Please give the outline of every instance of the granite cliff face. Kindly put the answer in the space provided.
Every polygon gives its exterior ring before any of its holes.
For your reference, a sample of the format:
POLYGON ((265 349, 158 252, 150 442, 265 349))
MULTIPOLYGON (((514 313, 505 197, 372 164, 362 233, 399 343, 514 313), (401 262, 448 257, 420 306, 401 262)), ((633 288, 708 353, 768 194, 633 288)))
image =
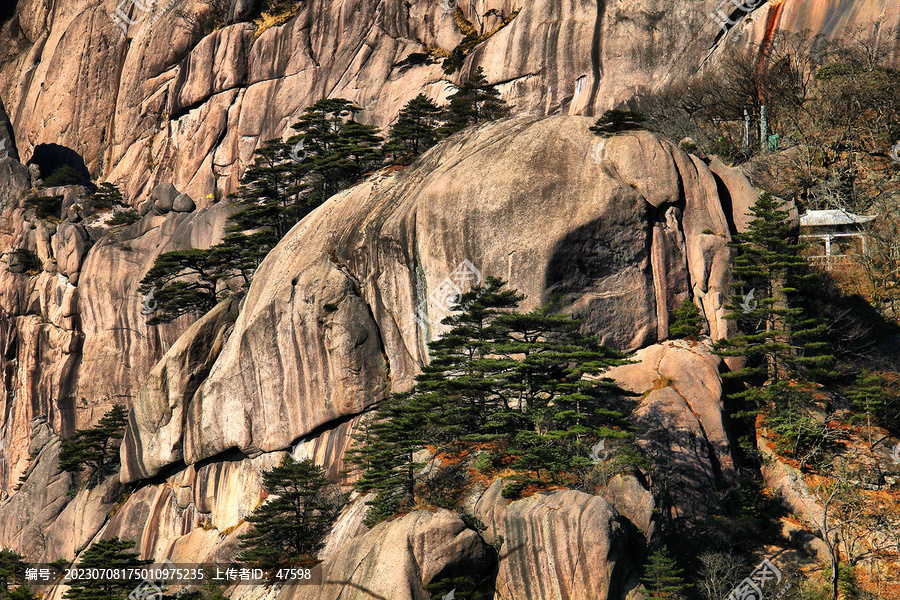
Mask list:
MULTIPOLYGON (((623 386, 643 395, 639 416, 668 430, 667 448, 688 503, 733 484, 734 466, 723 422, 719 363, 706 345, 667 341, 669 309, 687 296, 701 308, 711 340, 728 334, 723 305, 730 280, 727 241, 743 224, 756 192, 739 171, 680 150, 670 141, 643 131, 601 140, 588 131, 592 116, 642 90, 657 90, 690 76, 729 45, 766 40, 775 30, 812 28, 829 36, 878 16, 900 25, 900 8, 877 2, 784 1, 762 5, 722 37, 710 15, 717 3, 507 1, 459 3, 465 17, 488 32, 500 25, 497 14, 516 17, 473 51, 459 74, 448 78, 437 64, 397 66, 409 53, 456 46, 463 37, 439 3, 310 0, 296 18, 255 38, 253 25, 237 21, 207 35, 165 12, 123 34, 109 16, 115 2, 19 0, 15 17, 0 28, 0 223, 0 368, 0 547, 17 548, 33 560, 73 559, 93 540, 117 536, 135 539, 143 556, 189 562, 227 556, 247 527, 243 519, 264 497, 259 474, 286 454, 313 457, 336 477, 358 416, 386 393, 410 388, 444 316, 434 292, 462 261, 527 293, 526 309, 560 293, 606 344, 637 352, 637 362, 612 373, 623 386), (218 243, 230 208, 223 201, 263 140, 283 135, 304 108, 324 96, 350 98, 364 108, 361 119, 385 127, 405 102, 422 91, 441 100, 478 65, 500 86, 516 117, 463 131, 437 146, 402 172, 381 172, 331 199, 295 227, 267 257, 246 295, 235 295, 195 322, 187 316, 164 326, 148 326, 137 284, 161 252, 218 243), (130 226, 111 226, 85 206, 86 191, 78 185, 49 190, 65 197, 58 218, 42 219, 24 204, 42 173, 21 163, 63 151, 74 151, 98 179, 119 182, 142 218, 130 226), (69 496, 71 482, 55 468, 61 438, 91 423, 117 402, 132 406, 119 480, 69 496), (23 269, 13 249, 32 251, 39 265, 23 269), (174 205, 179 190, 194 200, 174 205)), ((448 569, 495 568, 500 598, 623 597, 637 585, 631 553, 654 532, 653 498, 640 481, 611 481, 602 497, 564 491, 507 504, 496 482, 468 500, 489 530, 477 537, 453 514, 416 512, 367 532, 360 498, 345 510, 322 555, 334 585, 323 592, 328 597, 420 598, 431 577, 448 569), (489 564, 487 544, 501 543, 501 564, 489 564), (588 579, 573 581, 575 564, 587 564, 588 579), (535 544, 554 550, 548 554, 515 550, 535 544), (573 547, 574 530, 590 547, 573 547), (537 582, 565 581, 563 590, 537 582)), ((281 593, 302 599, 313 592, 298 585, 281 593)))
MULTIPOLYGON (((103 399, 90 406, 97 412, 116 399, 102 394, 103 385, 133 391, 131 422, 123 445, 121 481, 135 490, 105 519, 114 490, 83 490, 68 504, 50 493, 54 446, 47 440, 33 461, 25 455, 8 466, 8 482, 28 468, 25 489, 42 490, 40 499, 22 491, 0 507, 0 516, 11 515, 26 501, 41 509, 28 520, 5 527, 0 544, 22 547, 49 560, 70 556, 95 536, 136 538, 144 555, 186 559, 218 556, 233 548, 245 517, 263 496, 258 473, 289 451, 296 456, 313 456, 337 475, 355 418, 385 393, 409 388, 423 361, 427 342, 440 333, 441 306, 433 293, 461 261, 469 261, 480 277, 501 276, 527 295, 526 308, 562 293, 589 328, 614 347, 634 349, 662 342, 668 335, 668 308, 686 296, 697 298, 714 338, 726 334, 722 303, 729 281, 727 244, 736 218, 754 199, 740 174, 713 161, 714 168, 736 184, 728 184, 701 159, 646 131, 601 140, 588 131, 592 119, 581 117, 519 117, 466 130, 434 148, 405 171, 380 173, 329 200, 290 232, 263 262, 246 296, 234 296, 182 331, 179 321, 159 330, 142 323, 140 297, 133 287, 158 253, 168 248, 212 243, 223 204, 186 214, 151 211, 127 229, 59 222, 49 238, 79 226, 93 236, 75 285, 62 274, 8 273, 35 286, 44 280, 68 290, 69 321, 55 324, 79 343, 72 351, 79 359, 64 374, 74 393, 103 399), (137 333, 154 338, 167 351, 156 364, 121 365, 122 346, 137 333), (28 534, 36 526, 52 532, 41 543, 28 534), (99 275, 105 270, 121 274, 103 286, 99 275), (146 374, 131 388, 128 378, 136 368, 146 374), (109 333, 103 321, 128 333, 109 333)), ((649 374, 623 372, 623 380, 638 393, 652 387, 652 372, 665 372, 659 352, 669 356, 667 375, 693 393, 691 407, 648 396, 648 405, 661 404, 674 429, 702 435, 708 460, 697 462, 694 449, 680 449, 687 463, 686 480, 701 472, 711 485, 727 485, 731 476, 714 465, 731 465, 730 450, 721 425, 721 388, 717 386, 717 360, 707 352, 662 347, 647 356, 649 374), (689 383, 705 371, 703 383, 689 383)), ((597 511, 598 525, 586 525, 591 533, 627 549, 638 543, 632 517, 649 529, 652 517, 629 510, 636 491, 615 494, 624 513, 596 498, 582 510, 597 511)), ((23 286, 29 294, 7 309, 11 331, 38 346, 45 338, 27 328, 29 307, 52 313, 67 294, 23 286)), ((37 389, 27 404, 9 400, 10 416, 21 421, 47 415, 49 424, 68 432, 87 411, 63 410, 37 389)), ((635 571, 625 557, 617 567, 605 562, 590 590, 625 590, 635 571)), ((541 557, 525 555, 514 569, 546 571, 541 557)), ((522 573, 500 569, 510 581, 509 599, 528 592, 512 585, 522 573)), ((366 533, 385 545, 399 525, 366 533)), ((29 227, 27 217, 10 217, 13 237, 29 227)), ((526 523, 542 514, 528 509, 515 518, 526 523)), ((32 428, 8 420, 8 430, 26 433, 32 428)), ((45 265, 58 264, 51 242, 45 265)), ((20 199, 11 201, 6 210, 21 213, 20 199)), ((25 372, 43 374, 48 364, 25 372)))
POLYGON ((152 13, 131 15, 139 21, 124 34, 111 17, 118 1, 73 0, 64 4, 19 0, 16 15, 0 30, 0 96, 9 111, 19 152, 29 158, 41 145, 56 144, 76 151, 93 174, 121 184, 131 199, 146 198, 157 183, 172 182, 206 208, 211 193, 220 200, 233 191, 254 150, 265 140, 283 135, 303 109, 322 97, 345 97, 365 109, 359 119, 385 127, 406 101, 421 92, 441 101, 476 67, 481 65, 519 114, 596 115, 636 94, 657 90, 691 77, 729 45, 765 41, 777 30, 809 30, 834 38, 847 28, 884 18, 886 28, 900 25, 900 9, 888 2, 790 1, 761 3, 724 36, 713 14, 721 1, 674 3, 660 0, 592 1, 462 0, 458 6, 479 33, 493 31, 515 13, 510 23, 475 48, 459 73, 447 77, 439 64, 399 65, 411 54, 435 48, 450 52, 465 37, 439 1, 309 0, 297 17, 254 38, 254 25, 238 22, 206 35, 195 24, 176 17, 175 10, 202 6, 186 1, 159 3, 152 13))

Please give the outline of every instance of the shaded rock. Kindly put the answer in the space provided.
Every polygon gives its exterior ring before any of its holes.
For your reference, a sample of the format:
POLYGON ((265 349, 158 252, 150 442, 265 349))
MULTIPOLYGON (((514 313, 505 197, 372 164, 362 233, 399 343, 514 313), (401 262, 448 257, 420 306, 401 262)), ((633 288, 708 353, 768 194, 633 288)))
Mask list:
POLYGON ((250 454, 281 449, 320 426, 360 412, 385 393, 387 366, 393 391, 408 389, 426 357, 426 344, 442 331, 446 308, 435 293, 459 267, 478 270, 464 286, 489 275, 502 277, 527 297, 522 308, 528 311, 558 294, 605 344, 630 350, 668 336, 668 310, 693 289, 705 292, 701 302, 715 336, 727 329, 720 303, 728 291, 728 229, 711 172, 666 141, 646 131, 613 137, 613 153, 598 163, 591 158, 597 139, 589 130, 591 119, 557 116, 547 119, 521 118, 463 131, 428 152, 417 164, 400 174, 376 176, 330 199, 296 226, 265 259, 256 274, 231 337, 193 401, 185 425, 184 458, 189 464, 235 446, 250 454))
POLYGON ((149 213, 154 207, 154 202, 151 198, 138 204, 137 210, 139 215, 142 217, 149 213))
POLYGON ((253 12, 261 6, 263 0, 233 0, 229 10, 228 21, 229 23, 233 23, 244 20, 252 16, 253 12))
POLYGON ((215 94, 246 85, 248 76, 248 60, 251 46, 255 38, 256 26, 251 24, 239 24, 218 29, 198 43, 178 67, 178 77, 171 83, 172 89, 169 108, 170 113, 177 115, 207 100, 215 94))
POLYGON ((178 190, 170 183, 163 183, 156 186, 153 190, 151 197, 154 207, 158 213, 163 214, 173 209, 175 199, 179 194, 178 190))
POLYGON ((469 529, 457 515, 445 510, 429 511, 417 510, 403 516, 381 524, 347 544, 326 555, 321 565, 323 584, 316 586, 300 585, 284 587, 280 596, 284 600, 368 600, 379 597, 394 600, 423 600, 432 596, 424 590, 427 585, 442 577, 465 576, 475 581, 487 581, 495 562, 487 546, 475 531, 469 529))
POLYGON ((613 477, 603 488, 600 495, 613 505, 617 512, 633 523, 643 535, 647 543, 654 539, 657 527, 655 515, 656 503, 652 493, 633 476, 624 476, 620 474, 613 477))
POLYGON ((755 203, 761 191, 753 186, 739 169, 726 166, 716 156, 709 161, 709 168, 722 183, 727 195, 723 194, 723 203, 734 230, 741 233, 747 231, 747 226, 753 217, 750 213, 750 209, 755 203))
POLYGON ((637 351, 634 363, 611 368, 605 375, 611 377, 623 388, 642 395, 635 416, 648 435, 639 437, 638 442, 671 478, 679 490, 679 510, 702 515, 720 510, 716 496, 710 491, 726 489, 738 482, 731 447, 724 425, 722 387, 718 372, 721 359, 713 354, 705 343, 677 340, 654 345, 637 351))
POLYGON ((2 101, 0 99, 0 161, 11 160, 19 161, 19 155, 16 147, 14 131, 2 101))
POLYGON ((174 200, 172 210, 176 212, 191 212, 195 210, 196 206, 193 200, 186 194, 181 193, 174 200))
POLYGON ((476 506, 476 515, 488 526, 483 535, 489 543, 502 542, 495 598, 509 600, 524 598, 535 600, 562 598, 621 598, 636 586, 637 565, 632 563, 630 556, 636 548, 634 536, 638 535, 604 498, 570 490, 537 495, 510 503, 501 496, 503 482, 496 479, 476 506))
POLYGON ((46 541, 44 550, 40 558, 40 562, 51 562, 61 559, 72 560, 90 542, 105 523, 109 512, 120 499, 121 491, 117 478, 109 477, 95 487, 83 487, 77 494, 53 520, 44 524, 43 531, 46 541))
MULTIPOLYGON (((53 432, 46 418, 36 418, 31 424, 33 430, 31 450, 35 452, 25 473, 21 488, 0 506, 0 547, 16 549, 31 561, 36 561, 47 549, 47 541, 43 534, 48 526, 54 522, 68 501, 66 494, 72 485, 69 473, 59 473, 58 460, 61 441, 53 432)), ((5 469, 5 464, 0 462, 0 469, 5 469)))
POLYGON ((174 562, 194 564, 200 562, 231 561, 238 552, 239 535, 246 532, 248 527, 244 520, 267 496, 262 486, 261 472, 270 469, 281 462, 286 453, 278 451, 251 459, 238 455, 222 456, 221 460, 200 466, 191 465, 167 476, 163 483, 141 486, 122 503, 99 534, 100 540, 115 537, 134 540, 142 557, 167 557, 174 562))

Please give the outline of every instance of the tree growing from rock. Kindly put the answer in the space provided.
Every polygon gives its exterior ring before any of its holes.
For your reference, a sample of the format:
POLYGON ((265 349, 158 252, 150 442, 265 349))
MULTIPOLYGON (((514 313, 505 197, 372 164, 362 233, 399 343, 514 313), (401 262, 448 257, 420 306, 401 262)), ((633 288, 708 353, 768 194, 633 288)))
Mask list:
POLYGON ((121 206, 125 204, 123 195, 117 185, 108 182, 104 182, 99 185, 94 193, 90 197, 94 209, 111 209, 117 206, 121 206))
POLYGON ((451 330, 429 345, 431 358, 411 393, 393 396, 380 404, 367 428, 355 438, 360 445, 349 458, 362 473, 356 488, 364 492, 377 492, 369 516, 371 524, 417 504, 417 486, 422 484, 422 451, 429 444, 453 463, 465 460, 471 448, 486 450, 496 464, 512 465, 516 471, 509 494, 519 494, 527 484, 539 488, 550 484, 575 483, 575 471, 591 464, 590 449, 600 437, 626 437, 624 413, 626 403, 611 382, 593 376, 622 361, 622 355, 599 344, 596 339, 579 333, 580 322, 555 314, 560 307, 552 304, 524 314, 513 311, 523 298, 498 278, 488 277, 485 282, 458 296, 453 314, 442 321, 451 330))
POLYGON ((307 109, 293 128, 298 133, 287 140, 270 140, 256 151, 254 162, 242 176, 240 188, 231 197, 237 210, 229 219, 225 237, 222 242, 208 249, 186 249, 162 254, 141 282, 140 291, 144 294, 153 293, 157 308, 148 321, 152 324, 169 322, 183 315, 205 313, 230 292, 228 280, 236 277, 248 286, 253 273, 267 254, 294 225, 333 194, 356 183, 369 172, 383 164, 382 141, 377 128, 354 121, 353 115, 362 110, 347 100, 338 98, 321 100, 307 109))
POLYGON ((417 156, 435 144, 438 139, 438 128, 441 109, 423 94, 420 94, 407 103, 400 112, 397 120, 390 130, 389 135, 389 142, 384 148, 395 156, 395 160, 402 161, 417 156))
POLYGON ((439 130, 442 135, 446 136, 461 130, 470 125, 500 118, 508 114, 509 109, 506 102, 500 98, 500 93, 495 84, 489 84, 482 67, 478 67, 472 74, 449 99, 449 105, 445 110, 444 118, 445 123, 439 130))
POLYGON ((169 322, 183 315, 193 313, 204 313, 212 309, 228 291, 218 284, 232 275, 232 266, 228 259, 233 256, 233 248, 221 245, 208 249, 190 249, 167 252, 159 256, 154 265, 142 279, 139 289, 145 295, 152 293, 158 309, 149 320, 150 324, 169 322))
POLYGON ((327 479, 323 470, 308 459, 296 461, 288 454, 281 464, 263 473, 263 486, 268 493, 274 496, 245 519, 253 525, 251 531, 240 536, 243 552, 239 555, 239 560, 261 568, 271 568, 285 566, 312 565, 316 562, 315 553, 344 503, 345 499, 336 486, 327 479))
POLYGON ((601 136, 606 136, 625 131, 636 130, 644 128, 645 117, 642 113, 633 111, 613 110, 607 110, 595 123, 589 130, 601 136))
POLYGON ((701 328, 703 321, 699 308, 696 305, 690 298, 685 298, 675 311, 675 319, 669 329, 669 338, 680 338, 697 339, 701 332, 701 328))
MULTIPOLYGON (((153 562, 139 559, 137 553, 126 552, 136 544, 133 540, 122 540, 115 537, 109 540, 102 540, 95 543, 83 553, 75 568, 84 569, 95 568, 100 570, 102 575, 118 569, 138 568, 153 562)), ((82 578, 69 580, 68 587, 63 597, 69 600, 124 600, 135 587, 135 580, 123 578, 114 579, 113 578, 82 578)))
POLYGON ((119 464, 119 443, 123 439, 128 417, 128 410, 123 406, 117 405, 105 414, 94 427, 76 431, 74 435, 62 441, 59 459, 60 470, 78 473, 87 470, 89 474, 88 481, 99 481, 113 472, 119 464))

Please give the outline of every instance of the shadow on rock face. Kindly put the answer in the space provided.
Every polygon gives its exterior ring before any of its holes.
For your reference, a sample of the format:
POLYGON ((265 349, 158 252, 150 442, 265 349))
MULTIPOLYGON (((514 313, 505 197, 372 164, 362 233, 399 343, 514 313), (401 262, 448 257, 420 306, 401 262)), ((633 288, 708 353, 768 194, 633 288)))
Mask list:
POLYGON ((14 15, 19 0, 7 0, 0 4, 0 24, 4 23, 14 15))
POLYGON ((35 148, 28 165, 35 164, 40 168, 41 177, 45 179, 62 167, 69 166, 81 180, 83 184, 88 184, 90 180, 90 174, 82 156, 72 149, 58 144, 39 144, 35 148))

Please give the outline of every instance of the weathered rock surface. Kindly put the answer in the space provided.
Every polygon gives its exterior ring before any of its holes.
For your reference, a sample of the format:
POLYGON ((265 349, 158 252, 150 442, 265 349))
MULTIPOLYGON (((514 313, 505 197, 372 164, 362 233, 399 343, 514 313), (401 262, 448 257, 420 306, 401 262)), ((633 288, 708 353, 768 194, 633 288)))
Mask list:
POLYGON ((526 598, 533 600, 561 598, 622 598, 637 585, 635 565, 629 560, 629 554, 634 551, 636 531, 604 498, 570 490, 537 495, 510 503, 501 497, 502 481, 496 480, 476 506, 476 515, 489 527, 483 534, 489 543, 502 541, 495 597, 506 600, 526 598))
POLYGON ((431 597, 425 590, 426 586, 440 577, 463 575, 475 581, 488 580, 495 563, 491 550, 474 530, 469 529, 457 515, 445 510, 429 511, 417 510, 404 516, 378 525, 370 531, 328 554, 321 565, 323 584, 318 586, 304 585, 286 586, 278 598, 285 600, 364 600, 381 597, 396 600, 419 600, 431 597))
POLYGON ((19 157, 15 142, 14 130, 1 99, 0 101, 0 160, 14 159, 18 161, 19 157))
POLYGON ((185 409, 200 384, 205 378, 222 348, 228 330, 238 315, 240 296, 226 299, 196 322, 175 342, 151 371, 132 405, 130 423, 123 446, 121 480, 127 482, 152 477, 163 467, 182 461, 181 438, 185 409))
POLYGON ((533 308, 559 293, 607 344, 630 350, 668 336, 668 310, 693 289, 716 337, 726 329, 722 306, 728 285, 729 228, 718 200, 716 183, 705 165, 646 131, 610 139, 607 156, 595 164, 592 149, 599 139, 589 133, 590 119, 561 117, 547 119, 517 119, 467 131, 434 149, 405 173, 372 179, 331 199, 295 227, 261 265, 230 338, 192 403, 184 425, 184 460, 191 464, 234 446, 249 454, 280 449, 318 427, 360 412, 387 390, 387 366, 393 391, 408 388, 425 358, 425 345, 439 331, 443 310, 433 293, 465 259, 483 276, 497 275, 528 296, 523 308, 533 308), (420 303, 428 318, 416 320, 420 303), (650 176, 662 182, 651 189, 650 176))
POLYGON ((618 513, 626 518, 639 529, 648 543, 653 540, 657 530, 655 513, 656 503, 652 493, 634 476, 615 475, 601 490, 600 495, 616 508, 618 513))
POLYGON ((223 203, 206 210, 160 216, 151 214, 130 227, 111 230, 96 215, 72 224, 69 211, 81 212, 86 191, 78 185, 47 189, 43 193, 63 196, 63 220, 38 218, 33 209, 24 207, 31 185, 28 169, 12 158, 0 161, 0 248, 5 249, 0 264, 0 364, 6 383, 0 390, 0 435, 5 447, 0 476, 0 489, 9 492, 28 464, 26 448, 30 434, 29 420, 44 414, 56 433, 66 435, 97 420, 112 404, 127 402, 164 351, 190 323, 190 318, 162 326, 149 326, 142 309, 138 283, 161 252, 177 248, 204 247, 219 242, 230 207, 223 203))
POLYGON ((721 359, 712 354, 706 343, 676 339, 644 348, 635 353, 634 363, 611 368, 605 375, 611 377, 623 388, 641 395, 636 414, 638 421, 649 430, 647 437, 637 441, 664 470, 678 491, 680 510, 693 511, 694 515, 707 513, 720 508, 712 491, 727 489, 738 480, 732 458, 730 441, 724 427, 722 386, 718 371, 721 359))
MULTIPOLYGON (((323 97, 347 97, 365 109, 359 118, 385 128, 405 102, 422 92, 441 101, 479 65, 520 114, 598 115, 640 93, 657 91, 691 77, 728 47, 767 40, 777 32, 810 29, 831 39, 848 28, 884 18, 884 29, 900 24, 897 6, 876 0, 848 3, 826 0, 762 3, 724 37, 713 13, 722 0, 678 4, 657 0, 587 3, 564 0, 458 2, 463 14, 479 33, 494 31, 501 24, 500 15, 515 18, 469 54, 460 72, 448 77, 437 60, 403 68, 398 64, 410 55, 438 48, 450 53, 464 36, 439 1, 314 0, 306 3, 297 17, 256 37, 252 24, 236 22, 250 14, 253 1, 234 2, 229 25, 207 33, 158 4, 124 35, 111 17, 116 1, 72 0, 64 10, 49 10, 41 0, 20 0, 15 17, 0 28, 0 55, 7 57, 0 73, 0 97, 6 103, 23 157, 46 140, 77 150, 92 172, 123 184, 129 198, 145 199, 158 183, 170 181, 197 200, 213 192, 220 199, 235 189, 241 172, 252 160, 252 151, 268 139, 283 136, 303 109, 323 97), (72 83, 77 81, 83 93, 72 94, 72 83)), ((192 5, 204 23, 207 9, 200 3, 179 2, 176 8, 192 5)))
POLYGON ((175 198, 172 205, 172 210, 176 212, 192 212, 196 207, 194 201, 186 194, 181 193, 175 198))
MULTIPOLYGON (((54 521, 69 501, 66 495, 71 486, 70 474, 58 472, 58 458, 61 442, 45 418, 36 418, 30 424, 33 433, 30 444, 25 445, 32 455, 20 489, 6 500, 0 500, 0 548, 17 548, 20 553, 33 557, 41 555, 45 550, 43 537, 45 525, 54 521)), ((0 468, 4 468, 4 462, 0 460, 0 468)))

